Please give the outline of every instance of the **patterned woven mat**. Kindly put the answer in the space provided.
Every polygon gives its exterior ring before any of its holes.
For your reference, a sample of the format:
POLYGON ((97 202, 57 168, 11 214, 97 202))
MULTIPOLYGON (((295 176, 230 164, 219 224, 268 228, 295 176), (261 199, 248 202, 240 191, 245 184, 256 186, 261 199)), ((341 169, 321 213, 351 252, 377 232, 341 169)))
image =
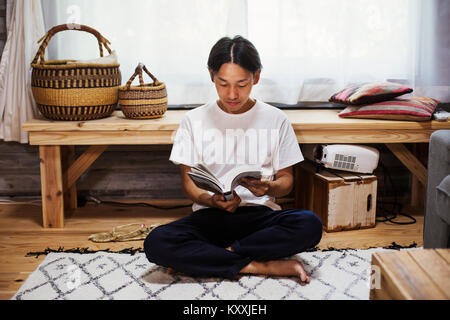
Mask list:
POLYGON ((46 300, 59 299, 93 300, 98 299, 116 299, 139 300, 143 299, 166 300, 277 300, 293 299, 298 300, 365 300, 369 299, 370 286, 376 285, 377 275, 371 268, 371 256, 373 252, 394 249, 373 248, 365 250, 355 250, 349 249, 306 252, 295 255, 295 258, 301 261, 311 278, 310 284, 302 286, 295 277, 287 277, 241 276, 234 280, 218 278, 202 278, 185 276, 181 274, 169 275, 164 268, 148 262, 144 253, 129 254, 104 252, 84 253, 53 252, 48 254, 38 267, 27 279, 12 299, 42 299, 46 300))

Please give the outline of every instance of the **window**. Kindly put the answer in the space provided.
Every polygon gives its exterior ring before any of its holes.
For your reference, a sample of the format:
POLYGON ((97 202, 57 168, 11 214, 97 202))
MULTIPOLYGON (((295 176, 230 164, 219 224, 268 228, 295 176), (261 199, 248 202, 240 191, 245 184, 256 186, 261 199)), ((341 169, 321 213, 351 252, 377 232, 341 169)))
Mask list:
MULTIPOLYGON (((305 101, 327 101, 332 94, 351 83, 367 81, 395 81, 414 86, 417 73, 421 20, 419 13, 422 4, 421 0, 340 0, 284 0, 280 1, 258 0, 135 0, 131 1, 113 0, 43 0, 44 13, 47 29, 57 24, 75 22, 91 26, 111 41, 111 46, 118 54, 124 84, 129 79, 138 63, 143 62, 158 79, 166 83, 170 105, 201 104, 216 98, 216 92, 210 80, 206 65, 210 49, 220 37, 240 34, 252 41, 260 53, 263 65, 261 82, 254 87, 253 96, 267 102, 290 104, 305 101)), ((86 59, 98 56, 96 41, 92 36, 78 32, 68 32, 51 40, 48 57, 62 59, 75 58, 86 59)))

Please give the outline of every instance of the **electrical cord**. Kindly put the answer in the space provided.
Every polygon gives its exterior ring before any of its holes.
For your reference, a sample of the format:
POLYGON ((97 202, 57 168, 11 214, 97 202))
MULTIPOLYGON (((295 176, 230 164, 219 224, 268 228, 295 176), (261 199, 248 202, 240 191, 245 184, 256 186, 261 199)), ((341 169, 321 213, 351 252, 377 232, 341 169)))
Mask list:
POLYGON ((402 204, 398 202, 397 193, 398 190, 394 184, 391 176, 386 166, 385 167, 380 158, 380 164, 383 170, 383 196, 386 197, 386 177, 387 177, 392 187, 394 194, 394 202, 380 201, 381 206, 377 206, 377 210, 379 208, 383 216, 383 220, 376 219, 377 222, 390 222, 394 224, 407 225, 416 223, 416 219, 409 215, 402 212, 402 204), (394 221, 398 216, 402 216, 406 217, 412 221, 403 222, 394 221), (391 210, 386 209, 384 205, 392 205, 391 210))
POLYGON ((117 206, 124 207, 150 207, 163 210, 169 210, 183 208, 191 207, 192 205, 191 204, 187 205, 169 206, 160 206, 147 203, 126 203, 114 201, 105 201, 92 196, 87 196, 86 199, 87 202, 94 202, 96 205, 101 204, 117 206))

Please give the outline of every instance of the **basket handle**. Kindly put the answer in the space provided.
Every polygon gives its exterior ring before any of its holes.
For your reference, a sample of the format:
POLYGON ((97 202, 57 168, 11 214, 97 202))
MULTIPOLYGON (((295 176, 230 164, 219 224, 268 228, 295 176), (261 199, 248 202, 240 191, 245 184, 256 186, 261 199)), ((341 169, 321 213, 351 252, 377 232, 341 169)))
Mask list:
POLYGON ((41 65, 45 61, 44 58, 46 48, 50 40, 55 34, 63 31, 70 30, 84 31, 93 34, 97 38, 100 52, 100 56, 103 57, 103 45, 111 55, 111 50, 108 45, 110 42, 105 38, 96 30, 90 27, 83 25, 77 25, 77 28, 74 29, 67 24, 63 24, 55 26, 48 31, 38 42, 39 44, 42 40, 42 43, 32 63, 32 64, 36 64, 40 58, 41 65))
POLYGON ((126 88, 129 89, 133 81, 138 74, 139 76, 140 86, 144 86, 142 71, 143 70, 151 77, 153 81, 153 85, 156 86, 161 84, 162 83, 158 81, 156 77, 151 74, 143 63, 138 63, 140 64, 136 67, 135 72, 128 81, 126 85, 126 88))

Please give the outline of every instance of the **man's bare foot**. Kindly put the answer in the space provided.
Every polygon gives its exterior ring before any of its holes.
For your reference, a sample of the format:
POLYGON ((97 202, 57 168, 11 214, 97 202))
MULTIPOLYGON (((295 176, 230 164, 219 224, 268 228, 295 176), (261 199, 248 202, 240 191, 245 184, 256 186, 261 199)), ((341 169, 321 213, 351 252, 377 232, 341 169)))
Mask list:
POLYGON ((276 260, 260 262, 258 261, 253 261, 241 270, 240 273, 251 274, 257 274, 279 276, 296 276, 300 278, 302 282, 306 283, 306 284, 310 283, 310 279, 305 270, 303 266, 298 260, 291 259, 289 260, 276 260))

